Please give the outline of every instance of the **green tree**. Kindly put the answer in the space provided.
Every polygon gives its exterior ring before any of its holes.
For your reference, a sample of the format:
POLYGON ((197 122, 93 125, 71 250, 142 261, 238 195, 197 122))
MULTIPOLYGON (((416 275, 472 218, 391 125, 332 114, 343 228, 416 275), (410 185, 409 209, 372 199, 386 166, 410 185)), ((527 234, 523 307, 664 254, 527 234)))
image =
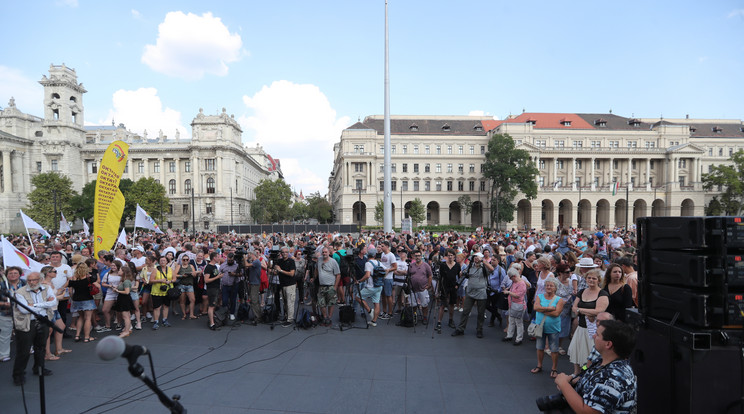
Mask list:
POLYGON ((153 218, 159 217, 158 223, 162 225, 164 214, 168 212, 168 208, 170 201, 166 194, 166 190, 164 186, 151 177, 144 177, 131 184, 127 183, 122 179, 120 183, 120 188, 126 200, 124 212, 122 215, 122 226, 126 220, 133 220, 136 216, 136 205, 138 204, 153 218))
POLYGON ((472 210, 473 203, 469 195, 460 195, 462 196, 458 197, 458 202, 462 210, 467 214, 471 214, 472 210))
POLYGON ((33 189, 28 195, 29 207, 24 212, 30 217, 51 233, 59 229, 59 222, 61 219, 60 212, 64 213, 69 222, 75 217, 69 201, 78 194, 72 189, 72 182, 70 178, 55 171, 51 172, 39 174, 31 178, 31 182, 33 189), (57 214, 55 217, 55 204, 57 214))
POLYGON ((721 187, 723 191, 719 198, 714 198, 709 205, 708 209, 716 208, 720 213, 724 213, 728 215, 741 215, 744 205, 744 150, 739 150, 730 157, 731 165, 713 165, 711 171, 702 175, 702 180, 704 189, 709 191, 715 187, 721 187), (715 200, 716 205, 711 206, 715 200))
POLYGON ((421 199, 417 198, 410 202, 410 207, 408 211, 408 216, 411 217, 414 228, 416 224, 421 223, 426 219, 426 210, 421 199))
POLYGON ((94 210, 94 205, 96 181, 95 179, 85 185, 79 195, 76 195, 69 201, 75 218, 83 218, 89 222, 93 222, 94 210))
POLYGON ((384 219, 384 202, 381 198, 377 203, 375 207, 375 211, 374 216, 375 220, 379 225, 384 219))
POLYGON ((516 149, 514 141, 508 134, 494 134, 489 141, 484 168, 484 175, 491 183, 490 191, 491 207, 491 228, 495 220, 497 224, 506 221, 512 221, 515 208, 514 200, 519 192, 523 193, 526 198, 533 199, 537 196, 537 185, 535 178, 539 172, 531 160, 527 151, 516 149))
POLYGON ((251 202, 250 211, 251 215, 257 223, 267 223, 280 222, 289 217, 289 212, 292 192, 290 186, 282 179, 274 180, 263 179, 255 189, 255 199, 251 202))
POLYGON ((319 223, 325 224, 326 223, 333 223, 333 208, 326 198, 321 196, 319 192, 312 193, 306 198, 309 217, 317 219, 319 223))
POLYGON ((305 203, 301 202, 295 202, 290 209, 290 219, 294 221, 302 221, 306 220, 309 216, 308 215, 308 207, 305 203))

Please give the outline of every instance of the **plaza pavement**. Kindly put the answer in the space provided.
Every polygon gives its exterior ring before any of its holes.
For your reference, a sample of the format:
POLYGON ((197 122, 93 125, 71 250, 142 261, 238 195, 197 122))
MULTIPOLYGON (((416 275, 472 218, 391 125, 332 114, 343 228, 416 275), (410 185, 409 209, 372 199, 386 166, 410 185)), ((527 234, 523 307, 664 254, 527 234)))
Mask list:
MULTIPOLYGON (((432 327, 403 328, 381 320, 377 327, 339 331, 337 327, 296 330, 290 328, 242 325, 213 332, 207 329, 205 318, 183 321, 171 316, 173 327, 152 331, 148 322, 126 339, 127 344, 145 345, 151 352, 159 385, 170 396, 180 393, 182 405, 191 413, 496 413, 537 412, 535 398, 557 392, 549 373, 550 359, 546 354, 543 373, 535 375, 528 371, 536 365, 535 343, 527 340, 519 347, 500 341, 504 333, 497 327, 484 329, 485 339, 475 337, 475 316, 473 311, 465 336, 451 337, 452 329, 446 327, 432 339, 432 327)), ((103 361, 94 354, 97 341, 87 344, 65 340, 65 346, 74 350, 57 361, 47 361, 47 367, 55 372, 45 380, 47 413, 149 413, 168 412, 149 389, 127 372, 126 360, 103 361)), ((0 364, 0 413, 24 413, 21 388, 12 384, 12 361, 0 364)), ((24 389, 29 413, 39 413, 38 378, 32 375, 30 359, 24 389)), ((559 365, 561 372, 572 372, 568 357, 562 356, 559 365)), ((141 356, 139 361, 150 375, 147 356, 141 356)), ((357 314, 356 327, 363 328, 363 319, 357 314)))

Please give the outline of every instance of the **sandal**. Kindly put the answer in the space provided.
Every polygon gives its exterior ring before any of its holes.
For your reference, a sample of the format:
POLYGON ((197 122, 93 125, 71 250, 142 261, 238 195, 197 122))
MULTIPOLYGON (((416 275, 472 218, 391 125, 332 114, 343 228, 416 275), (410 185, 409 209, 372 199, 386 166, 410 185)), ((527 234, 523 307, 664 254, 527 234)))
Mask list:
POLYGON ((84 338, 84 343, 87 343, 95 341, 97 339, 94 337, 84 338))
POLYGON ((198 316, 191 315, 190 318, 191 319, 198 319, 198 316))
POLYGON ((79 342, 81 341, 81 337, 79 336, 75 336, 74 341, 75 342, 79 342))
POLYGON ((61 359, 57 356, 55 355, 48 355, 50 356, 45 356, 45 360, 52 361, 61 359))
POLYGON ((551 378, 556 378, 558 374, 558 371, 556 370, 551 370, 550 375, 551 378))
POLYGON ((61 354, 70 353, 72 352, 72 350, 66 349, 62 349, 54 354, 57 356, 60 356, 61 354))
POLYGON ((533 374, 537 374, 542 372, 543 370, 544 369, 540 366, 538 366, 529 371, 533 374))
POLYGON ((562 349, 564 348, 559 348, 559 349, 558 353, 563 356, 567 354, 566 350, 562 349))
POLYGON ((186 320, 186 316, 185 315, 180 319, 182 320, 186 320))

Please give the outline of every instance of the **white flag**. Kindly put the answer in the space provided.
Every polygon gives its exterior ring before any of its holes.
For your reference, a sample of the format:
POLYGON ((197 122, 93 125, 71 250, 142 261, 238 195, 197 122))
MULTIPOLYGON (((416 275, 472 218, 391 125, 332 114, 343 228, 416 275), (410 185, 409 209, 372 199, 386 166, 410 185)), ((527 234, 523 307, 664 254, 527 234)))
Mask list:
POLYGON ((51 238, 51 236, 44 228, 29 217, 28 216, 24 214, 22 210, 20 210, 20 213, 25 227, 26 227, 27 231, 30 229, 38 230, 40 232, 44 235, 51 238))
POLYGON ((121 243, 122 245, 126 247, 127 245, 127 240, 126 235, 125 228, 123 228, 117 240, 117 243, 121 243))
POLYGON ((61 213, 61 218, 59 230, 62 233, 71 232, 72 230, 63 213, 61 213))
POLYGON ((2 235, 2 248, 4 267, 5 268, 16 266, 24 270, 24 274, 34 271, 40 271, 43 266, 42 264, 33 260, 16 248, 2 235))
POLYGON ((153 230, 157 233, 164 234, 159 228, 159 226, 155 222, 144 209, 137 205, 136 210, 135 227, 143 228, 153 230))
POLYGON ((90 232, 89 227, 85 219, 82 219, 84 232, 86 236, 86 237, 90 237, 90 232))

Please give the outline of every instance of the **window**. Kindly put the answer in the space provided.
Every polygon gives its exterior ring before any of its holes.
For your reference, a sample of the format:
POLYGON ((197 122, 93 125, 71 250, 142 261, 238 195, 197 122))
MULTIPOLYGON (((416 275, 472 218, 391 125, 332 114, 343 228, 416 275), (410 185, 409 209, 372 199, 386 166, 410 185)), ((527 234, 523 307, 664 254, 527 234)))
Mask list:
POLYGON ((168 210, 168 214, 172 215, 174 210, 173 204, 169 204, 168 210))
POLYGON ((636 160, 632 160, 631 165, 631 167, 634 171, 636 168, 636 160))
POLYGON ((681 168, 686 168, 686 159, 682 159, 678 160, 678 167, 681 168))
POLYGON ((364 145, 357 144, 355 145, 354 146, 354 152, 357 153, 361 154, 364 153, 364 145))
POLYGON ((545 177, 543 176, 539 176, 538 183, 540 187, 544 187, 545 181, 545 177))
POLYGON ((481 155, 484 155, 485 153, 485 146, 483 145, 480 146, 480 151, 481 155))
POLYGON ((464 182, 462 181, 458 181, 458 191, 464 191, 464 182))
POLYGON ((437 145, 436 148, 436 155, 441 155, 441 145, 437 145))
POLYGON ((169 172, 172 173, 176 172, 176 162, 174 161, 170 161, 169 164, 169 172))
POLYGON ((382 173, 384 172, 384 165, 385 164, 381 163, 379 165, 380 169, 379 167, 379 172, 382 173))
POLYGON ((583 141, 573 141, 573 147, 576 148, 583 148, 583 141))
POLYGON ((453 187, 453 182, 451 181, 447 181, 447 191, 452 191, 453 187))
POLYGON ((407 145, 402 145, 402 152, 403 154, 407 154, 408 153, 408 149, 407 145))
POLYGON ((138 165, 138 173, 143 174, 144 172, 144 162, 139 162, 138 165))
POLYGON ((473 164, 469 164, 469 172, 471 173, 475 173, 475 165, 473 164))
POLYGON ((475 154, 474 150, 474 146, 472 144, 469 148, 469 153, 470 155, 474 155, 475 154))
POLYGON ((51 170, 54 171, 58 171, 58 160, 54 159, 56 160, 51 160, 51 170))
POLYGON ((447 166, 447 173, 452 173, 453 171, 453 165, 452 163, 448 163, 447 166))
POLYGON ((628 141, 627 144, 628 148, 637 148, 637 141, 628 141))
POLYGON ((424 168, 424 172, 426 173, 430 173, 430 164, 428 163, 426 163, 424 168))
POLYGON ((465 173, 464 172, 464 164, 458 164, 458 172, 461 174, 465 173))
POLYGON ((155 161, 153 165, 153 169, 154 173, 159 173, 160 171, 160 163, 159 161, 155 161))
POLYGON ((537 146, 539 148, 546 148, 546 141, 544 140, 535 140, 535 146, 537 146))
POLYGON ((595 169, 599 169, 600 167, 600 162, 599 160, 595 160, 594 163, 594 167, 595 169))
POLYGON ((358 189, 362 189, 363 187, 363 180, 359 179, 355 180, 355 188, 358 189))
POLYGON ((484 173, 485 169, 485 164, 483 163, 481 164, 480 165, 480 173, 484 173))
POLYGON ((729 152, 728 153, 730 158, 733 154, 733 148, 729 148, 729 152))
POLYGON ((576 160, 576 165, 575 163, 576 169, 582 169, 582 164, 583 166, 582 160, 576 160))
POLYGON ((554 147, 557 148, 565 148, 565 141, 563 140, 557 140, 555 141, 554 142, 554 147))
POLYGON ((191 194, 192 188, 192 184, 191 179, 186 179, 184 182, 184 190, 185 194, 191 194))
POLYGON ((486 182, 484 181, 480 181, 480 190, 481 192, 485 192, 486 190, 486 182))
POLYGON ((209 226, 210 222, 208 221, 204 221, 203 224, 204 224, 204 228, 205 230, 209 229, 209 226))
POLYGON ((601 146, 601 141, 591 141, 591 148, 600 148, 601 146))
POLYGON ((458 153, 459 155, 463 155, 464 153, 464 147, 463 145, 459 145, 458 148, 458 153))
POLYGON ((384 153, 384 145, 380 145, 379 148, 379 153, 382 153, 380 154, 384 153))
POLYGON ((97 162, 96 161, 92 161, 94 162, 91 162, 91 173, 96 174, 97 174, 98 170, 97 166, 97 162))
POLYGON ((364 163, 353 163, 354 165, 354 171, 357 172, 363 172, 364 170, 364 163))
POLYGON ((210 202, 206 203, 206 214, 212 214, 213 210, 212 203, 208 203, 210 202))
POLYGON ((418 145, 414 145, 413 148, 413 153, 416 155, 420 154, 419 153, 419 147, 418 145))
POLYGON ((475 183, 475 181, 470 181, 469 184, 469 191, 474 191, 475 183))
POLYGON ((189 226, 189 221, 184 221, 183 223, 183 227, 184 231, 188 231, 189 229, 188 224, 189 226))
MULTIPOLYGON (((652 142, 648 141, 644 143, 647 149, 655 148, 655 142, 652 142)), ((711 154, 708 155, 712 155, 712 151, 711 150, 711 154)))
POLYGON ((564 167, 564 161, 562 160, 556 160, 557 168, 562 170, 564 167))
POLYGON ((190 160, 186 160, 184 164, 185 170, 186 173, 191 172, 191 162, 190 160))
POLYGON ((384 181, 380 181, 379 188, 380 191, 384 191, 384 181))
POLYGON ((42 162, 36 162, 36 168, 37 172, 41 172, 42 170, 42 162))
MULTIPOLYGON (((169 182, 168 187, 169 185, 169 194, 172 195, 176 194, 176 183, 175 179, 170 179, 169 182)), ((170 214, 172 214, 171 212, 170 214)))
POLYGON ((420 164, 416 163, 414 164, 413 165, 413 172, 415 173, 419 173, 419 165, 420 164))
POLYGON ((616 160, 613 160, 612 168, 615 169, 619 168, 618 167, 618 160, 614 159, 616 160))
POLYGON ((407 180, 403 180, 402 182, 401 180, 401 191, 408 191, 408 182, 407 180))
POLYGON ((396 163, 392 163, 391 166, 391 171, 392 173, 396 173, 397 171, 397 167, 396 163))
POLYGON ((428 181, 428 180, 424 182, 425 184, 425 191, 431 191, 431 181, 428 181))
POLYGON ((124 170, 124 174, 127 174, 128 172, 128 167, 129 163, 126 163, 125 166, 124 170))
POLYGON ((721 148, 719 148, 719 152, 718 154, 719 156, 723 156, 723 149, 721 148))
POLYGON ((430 154, 430 145, 425 145, 425 154, 428 155, 430 154))
POLYGON ((419 181, 413 181, 413 191, 419 191, 419 181))
POLYGON ((205 159, 205 170, 208 171, 215 171, 216 169, 216 160, 214 159, 205 159))
POLYGON ((447 148, 447 154, 450 155, 453 153, 453 147, 452 145, 448 145, 447 148))
POLYGON ((708 150, 708 154, 709 156, 713 156, 713 148, 709 148, 708 150))
POLYGON ((395 192, 397 188, 397 181, 393 180, 391 182, 391 191, 395 192))
POLYGON ((182 214, 184 215, 188 215, 189 213, 189 204, 182 204, 182 214))
POLYGON ((595 177, 593 181, 593 185, 596 187, 600 186, 599 185, 599 177, 595 177))
POLYGON ((634 187, 635 187, 636 182, 636 178, 635 177, 631 177, 631 186, 634 187))
POLYGON ((435 172, 437 173, 441 173, 442 171, 441 163, 437 163, 435 167, 435 172))
POLYGON ((440 181, 436 181, 435 187, 436 191, 441 191, 442 189, 442 182, 440 181))
POLYGON ((396 145, 391 145, 391 154, 396 154, 396 145))
POLYGON ((649 165, 650 170, 653 170, 654 168, 654 160, 650 160, 649 165))
POLYGON ((680 187, 684 187, 685 185, 685 177, 683 176, 679 176, 679 183, 680 187))
POLYGON ((555 184, 555 188, 559 188, 563 186, 562 180, 564 179, 562 177, 558 177, 556 180, 555 184))
POLYGON ((619 148, 619 141, 615 140, 613 141, 609 141, 609 147, 612 148, 619 148))
POLYGON ((214 178, 210 177, 208 177, 206 183, 207 194, 211 194, 215 193, 215 182, 214 178))
POLYGON ((545 165, 545 160, 541 159, 540 159, 538 163, 539 169, 544 169, 546 164, 545 165))
POLYGON ((402 166, 402 171, 403 173, 407 173, 408 171, 408 165, 407 163, 403 163, 402 166))

